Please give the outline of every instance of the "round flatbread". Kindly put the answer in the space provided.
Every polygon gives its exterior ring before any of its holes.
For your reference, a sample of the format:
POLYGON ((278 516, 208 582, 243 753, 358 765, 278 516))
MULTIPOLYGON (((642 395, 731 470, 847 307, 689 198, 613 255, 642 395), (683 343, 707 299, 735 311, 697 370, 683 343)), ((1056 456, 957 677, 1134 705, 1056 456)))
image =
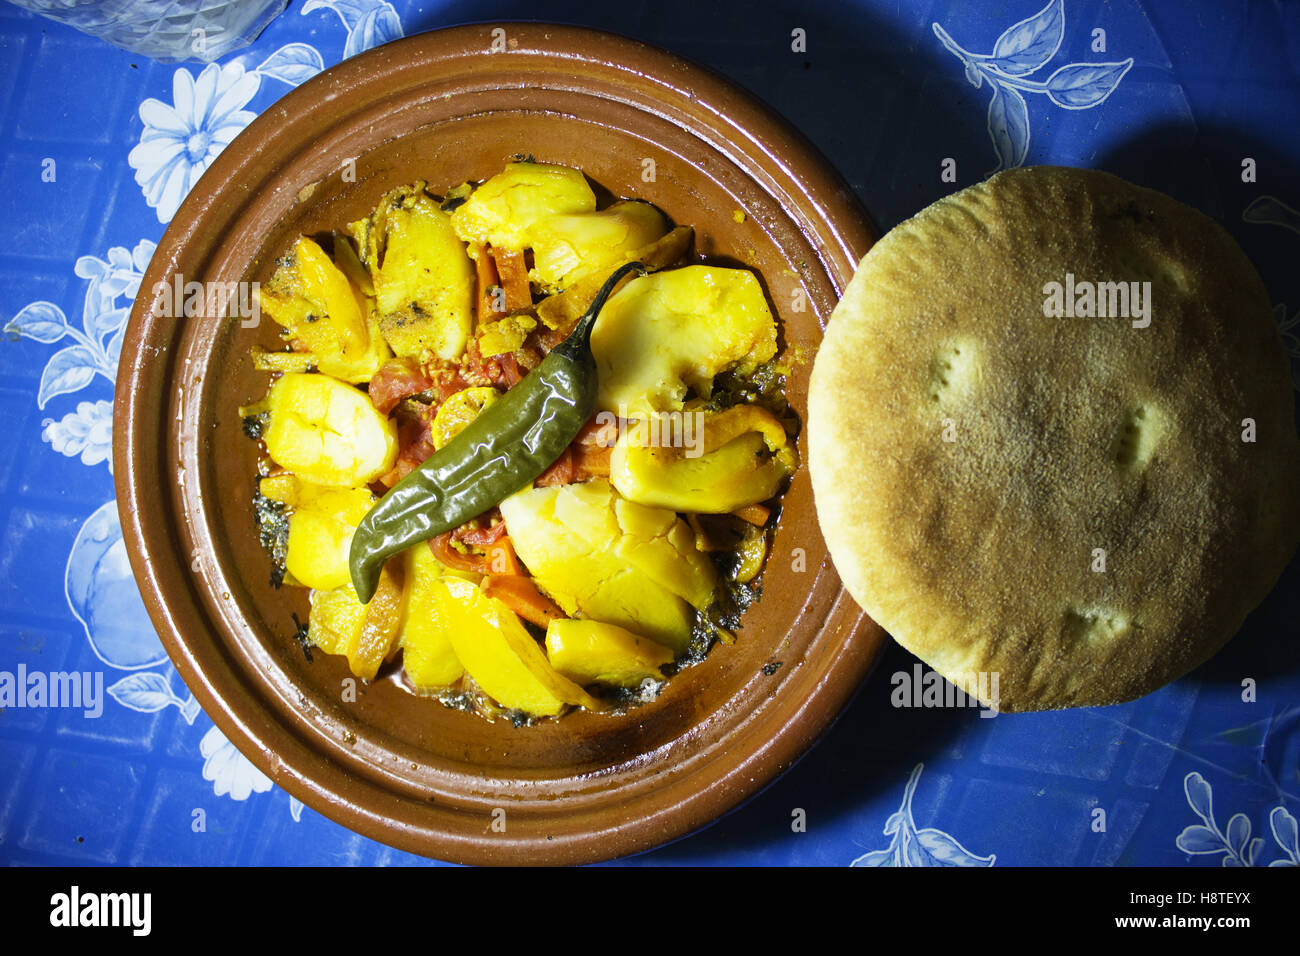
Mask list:
POLYGON ((1219 650, 1273 586, 1300 539, 1300 456, 1289 367, 1263 283, 1235 242, 1212 220, 1169 197, 1100 172, 1050 167, 1012 169, 941 200, 889 232, 862 261, 829 324, 812 373, 808 406, 809 463, 821 528, 846 589, 896 640, 954 683, 975 695, 978 674, 993 675, 980 698, 1002 710, 1031 710, 1117 703, 1143 695, 1186 673, 1219 650))

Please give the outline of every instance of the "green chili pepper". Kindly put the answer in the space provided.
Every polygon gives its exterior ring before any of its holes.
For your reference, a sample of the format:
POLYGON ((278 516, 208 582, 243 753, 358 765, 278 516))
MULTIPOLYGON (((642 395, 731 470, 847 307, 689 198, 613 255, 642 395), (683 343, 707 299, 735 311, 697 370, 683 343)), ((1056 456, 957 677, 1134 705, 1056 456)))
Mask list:
POLYGON ((370 602, 384 562, 393 555, 454 528, 490 509, 537 478, 564 452, 594 411, 597 392, 596 367, 590 348, 590 335, 599 312, 619 281, 631 272, 647 273, 641 262, 622 265, 608 278, 570 335, 500 399, 486 407, 466 428, 396 485, 370 510, 353 535, 349 560, 351 580, 362 603, 370 602))

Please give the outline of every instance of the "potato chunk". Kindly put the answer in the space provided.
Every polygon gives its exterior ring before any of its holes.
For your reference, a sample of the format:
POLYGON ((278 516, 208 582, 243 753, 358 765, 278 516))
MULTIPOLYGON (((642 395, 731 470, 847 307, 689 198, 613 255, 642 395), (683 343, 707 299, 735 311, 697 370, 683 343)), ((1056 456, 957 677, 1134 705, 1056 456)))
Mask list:
POLYGON ((451 598, 443 581, 443 569, 427 545, 419 544, 406 552, 406 572, 407 602, 399 639, 403 654, 403 667, 412 684, 419 690, 433 690, 454 684, 464 674, 464 668, 454 650, 448 632, 451 622, 448 605, 451 598))
POLYGON ((270 421, 263 435, 269 456, 277 463, 300 478, 321 485, 350 488, 362 487, 392 469, 398 450, 396 427, 391 420, 377 411, 365 393, 323 374, 286 373, 272 386, 268 399, 270 421))
POLYGON ((359 641, 366 617, 366 605, 362 605, 350 582, 341 587, 330 590, 314 589, 309 596, 310 609, 307 642, 328 654, 346 654, 348 647, 359 641))
POLYGON ((584 175, 578 170, 562 166, 529 162, 507 164, 505 170, 484 182, 451 215, 452 226, 462 241, 486 244, 498 249, 521 251, 531 245, 530 228, 541 219, 556 215, 589 213, 595 211, 596 199, 584 175))
POLYGON ((637 201, 621 201, 603 210, 582 215, 553 215, 540 220, 528 231, 534 255, 534 279, 548 291, 565 288, 583 275, 598 272, 603 275, 626 258, 626 254, 648 245, 668 233, 668 220, 658 209, 649 203, 637 201))
POLYGON ((452 229, 451 219, 425 191, 423 182, 389 192, 369 218, 350 224, 349 231, 358 242, 362 258, 372 278, 380 327, 393 352, 400 356, 418 356, 427 349, 444 359, 454 360, 462 354, 472 329, 475 281, 473 264, 463 243, 452 229))
POLYGON ((776 354, 776 326, 760 284, 749 271, 696 265, 633 279, 607 302, 593 330, 591 343, 600 379, 598 407, 630 415, 680 409, 688 388, 705 397, 711 392, 714 376, 731 368, 746 376, 776 354))
POLYGON ((622 258, 602 271, 589 273, 575 280, 564 290, 548 296, 537 305, 537 314, 542 323, 551 329, 570 329, 587 309, 607 277, 608 273, 623 262, 640 261, 650 273, 666 268, 681 260, 689 251, 694 239, 694 230, 688 226, 677 226, 665 235, 645 245, 625 253, 622 258))
POLYGON ((717 413, 682 413, 700 415, 699 436, 694 449, 647 442, 643 427, 627 429, 620 437, 610 456, 610 481, 622 496, 632 501, 685 513, 727 513, 774 497, 782 481, 793 472, 798 462, 782 425, 771 413, 757 406, 738 405, 717 413))
POLYGON ((673 662, 673 653, 668 649, 618 626, 589 620, 564 619, 552 621, 547 630, 546 643, 548 659, 560 673, 582 685, 597 683, 634 688, 646 679, 659 680, 663 678, 661 667, 673 662))
POLYGON ((348 560, 353 533, 372 505, 375 499, 368 489, 344 489, 327 487, 299 481, 297 486, 290 516, 286 558, 286 571, 305 587, 328 590, 340 587, 350 580, 348 560))
POLYGON ((308 348, 313 362, 322 372, 352 383, 367 381, 391 355, 365 297, 313 240, 300 236, 288 262, 278 268, 265 288, 258 290, 258 307, 286 329, 285 337, 298 340, 308 348))
POLYGON ((348 644, 345 651, 352 673, 368 682, 375 678, 382 663, 396 654, 405 605, 404 570, 400 557, 394 557, 382 568, 375 592, 366 606, 366 615, 362 628, 348 644))
POLYGON ((449 575, 441 580, 448 596, 446 633, 466 671, 486 694, 503 708, 517 710, 533 716, 554 716, 570 704, 598 710, 600 704, 576 684, 555 670, 540 647, 513 613, 498 601, 485 597, 478 585, 449 575))
POLYGON ((500 507, 514 548, 535 580, 567 614, 617 624, 682 654, 690 644, 692 625, 691 606, 705 608, 712 602, 717 577, 709 560, 695 549, 693 533, 674 513, 622 501, 605 481, 595 480, 581 484, 526 489, 505 500, 500 507))

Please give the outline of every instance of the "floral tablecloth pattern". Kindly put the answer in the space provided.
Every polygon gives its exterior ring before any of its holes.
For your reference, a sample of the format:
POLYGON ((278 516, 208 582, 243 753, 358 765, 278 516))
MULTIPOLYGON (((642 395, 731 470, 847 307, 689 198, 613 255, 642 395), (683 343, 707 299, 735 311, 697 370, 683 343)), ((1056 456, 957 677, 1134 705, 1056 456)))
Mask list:
MULTIPOLYGON (((1300 388, 1300 126, 1300 4, 1066 0, 750 3, 722 0, 702 19, 697 2, 385 2, 378 0, 293 1, 253 45, 208 64, 158 65, 0 1, 0 408, 5 420, 0 485, 0 863, 82 864, 427 863, 342 829, 279 790, 223 737, 179 680, 148 621, 126 557, 111 484, 112 391, 125 321, 157 241, 183 199, 218 153, 277 97, 339 60, 404 35, 464 22, 541 18, 622 32, 712 67, 759 95, 801 129, 842 172, 883 230, 942 195, 1005 167, 1043 163, 1097 166, 1169 192, 1215 216, 1238 238, 1265 278, 1300 388), (78 707, 58 706, 54 674, 80 677, 78 707)), ((1029 864, 1239 866, 1300 865, 1300 603, 1297 562, 1225 652, 1190 676, 1142 700, 1116 707, 987 719, 974 710, 895 707, 893 677, 919 665, 894 646, 836 725, 803 761, 757 798, 702 833, 625 862, 702 864, 963 865, 1029 864)))

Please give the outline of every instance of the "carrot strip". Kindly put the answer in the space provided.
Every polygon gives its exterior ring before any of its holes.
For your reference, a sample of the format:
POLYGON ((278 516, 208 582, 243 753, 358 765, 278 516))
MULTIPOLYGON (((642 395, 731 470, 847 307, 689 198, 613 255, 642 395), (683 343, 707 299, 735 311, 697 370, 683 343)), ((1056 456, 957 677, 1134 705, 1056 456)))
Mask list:
POLYGON ((473 242, 469 248, 475 264, 477 284, 477 323, 481 325, 501 319, 501 313, 495 309, 493 290, 500 287, 495 262, 482 245, 473 242))
POLYGON ((540 592, 530 577, 489 575, 483 582, 483 595, 500 600, 520 617, 542 628, 546 628, 551 620, 566 618, 565 613, 548 598, 540 592))
POLYGON ((609 477, 611 470, 611 463, 612 448, 595 445, 582 445, 574 444, 573 448, 575 457, 575 481, 580 481, 590 477, 609 477))
POLYGON ((571 443, 561 454, 552 465, 537 478, 534 483, 536 487, 544 487, 552 485, 565 485, 573 482, 575 474, 573 448, 571 443))
POLYGON ((489 571, 492 576, 521 576, 526 573, 517 556, 507 534, 502 536, 487 547, 486 557, 489 571))
POLYGON ((770 509, 760 504, 751 504, 731 512, 731 514, 748 522, 753 525, 761 527, 766 525, 771 513, 770 509))
POLYGON ((578 433, 574 440, 577 444, 588 445, 597 445, 608 448, 612 448, 617 443, 619 428, 618 420, 611 420, 606 414, 598 412, 592 416, 578 433))
POLYGON ((492 253, 505 295, 506 312, 511 312, 529 308, 532 304, 532 296, 524 254, 521 250, 502 250, 493 248, 492 253))

